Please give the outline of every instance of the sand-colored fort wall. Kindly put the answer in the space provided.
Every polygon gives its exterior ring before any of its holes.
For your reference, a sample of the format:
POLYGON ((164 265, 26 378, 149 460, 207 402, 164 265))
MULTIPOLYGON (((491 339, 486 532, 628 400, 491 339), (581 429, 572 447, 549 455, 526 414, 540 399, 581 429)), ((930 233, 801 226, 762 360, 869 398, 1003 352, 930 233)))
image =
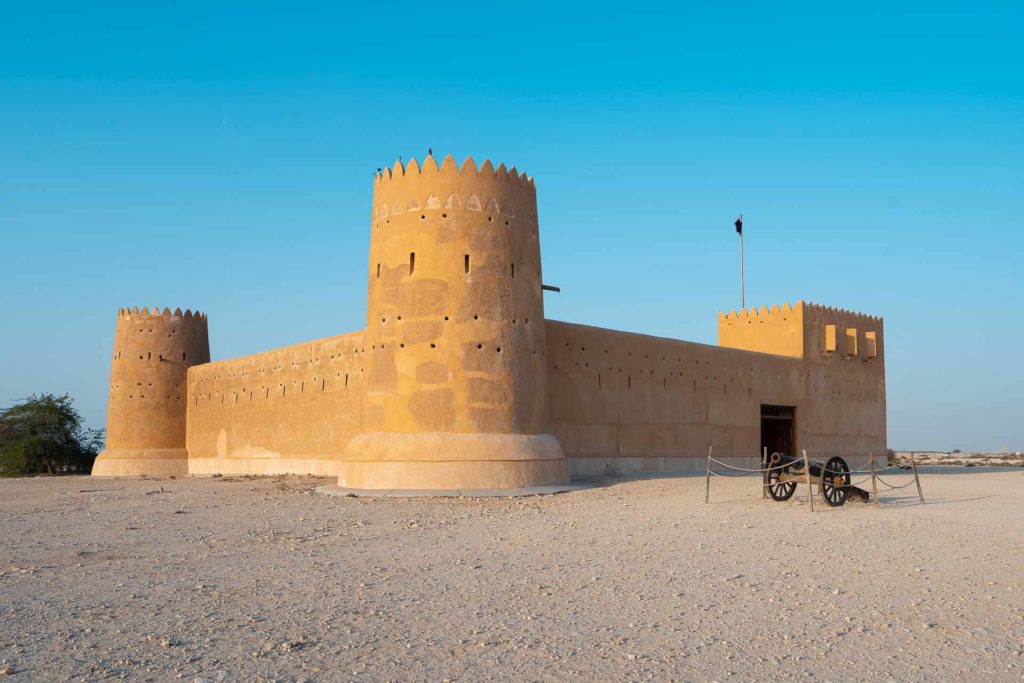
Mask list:
POLYGON ((258 354, 194 367, 188 372, 188 432, 189 472, 193 474, 336 474, 336 459, 361 428, 363 367, 363 335, 362 331, 298 344, 258 354))
POLYGON ((858 359, 822 356, 814 361, 609 330, 548 320, 547 324, 551 425, 569 459, 573 474, 601 473, 608 468, 618 472, 703 470, 709 443, 714 445, 715 454, 755 466, 759 459, 762 404, 796 407, 796 446, 817 456, 840 455, 859 464, 867 453, 885 454, 884 383, 881 364, 870 368, 858 359))
POLYGON ((336 474, 340 485, 363 489, 502 489, 566 483, 570 473, 701 470, 710 445, 718 456, 755 466, 763 443, 823 458, 838 454, 859 465, 869 452, 881 457, 887 447, 882 319, 807 303, 718 314, 718 347, 545 320, 536 191, 533 179, 513 168, 446 157, 439 166, 432 154, 379 172, 374 177, 365 330, 210 364, 206 315, 132 308, 119 312, 111 374, 107 448, 97 459, 93 474, 123 476, 146 474, 336 474))

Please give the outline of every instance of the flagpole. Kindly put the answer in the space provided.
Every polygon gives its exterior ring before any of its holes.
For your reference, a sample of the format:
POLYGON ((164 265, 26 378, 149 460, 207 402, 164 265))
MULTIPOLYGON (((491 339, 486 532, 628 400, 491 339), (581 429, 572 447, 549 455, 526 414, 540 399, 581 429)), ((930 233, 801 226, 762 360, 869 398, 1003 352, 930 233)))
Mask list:
POLYGON ((745 308, 745 300, 744 277, 744 266, 743 243, 743 236, 741 232, 739 240, 740 244, 740 273, 741 295, 741 308, 745 308))
POLYGON ((744 252, 743 243, 742 220, 742 214, 740 214, 737 224, 739 237, 740 255, 740 274, 741 296, 741 309, 745 309, 745 295, 744 272, 744 252))

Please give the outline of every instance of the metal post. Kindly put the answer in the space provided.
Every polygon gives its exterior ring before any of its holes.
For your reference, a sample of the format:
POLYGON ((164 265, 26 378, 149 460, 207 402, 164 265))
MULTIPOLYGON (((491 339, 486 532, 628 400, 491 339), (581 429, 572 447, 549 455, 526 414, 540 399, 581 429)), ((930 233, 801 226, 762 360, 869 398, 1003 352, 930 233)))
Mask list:
POLYGON ((919 495, 919 499, 922 504, 924 503, 924 499, 916 466, 916 459, 913 453, 911 457, 911 462, 917 490, 919 495))
POLYGON ((742 230, 739 235, 740 253, 740 272, 741 294, 741 309, 745 309, 745 296, 744 273, 744 260, 743 237, 742 230))
POLYGON ((878 509, 879 505, 878 496, 875 465, 873 455, 869 455, 870 461, 871 476, 874 508, 878 509))
POLYGON ((811 482, 811 476, 809 468, 809 462, 806 450, 803 450, 804 470, 808 488, 808 500, 811 513, 814 509, 813 502, 813 486, 811 482))
POLYGON ((705 504, 709 503, 710 488, 711 468, 711 461, 713 445, 709 445, 709 449, 708 453, 706 473, 706 489, 705 504))

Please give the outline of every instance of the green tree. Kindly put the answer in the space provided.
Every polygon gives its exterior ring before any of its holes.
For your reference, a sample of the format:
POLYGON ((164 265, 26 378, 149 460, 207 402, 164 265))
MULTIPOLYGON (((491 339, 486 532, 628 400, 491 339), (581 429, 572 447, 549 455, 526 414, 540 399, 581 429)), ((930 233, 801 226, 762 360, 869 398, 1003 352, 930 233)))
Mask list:
POLYGON ((0 476, 20 476, 36 474, 63 474, 88 473, 103 443, 103 430, 90 430, 83 427, 81 415, 75 409, 69 395, 36 394, 0 412, 0 476))

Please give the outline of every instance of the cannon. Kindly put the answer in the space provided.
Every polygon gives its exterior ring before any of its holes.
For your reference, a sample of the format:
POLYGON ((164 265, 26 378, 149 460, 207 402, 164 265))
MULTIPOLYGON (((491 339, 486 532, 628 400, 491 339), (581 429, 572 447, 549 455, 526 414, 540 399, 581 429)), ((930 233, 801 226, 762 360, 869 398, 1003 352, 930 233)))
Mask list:
POLYGON ((851 484, 850 468, 843 458, 836 456, 832 457, 824 463, 817 461, 808 461, 807 466, 808 472, 804 472, 805 466, 804 459, 775 451, 766 464, 765 485, 771 498, 776 501, 785 501, 790 499, 795 492, 797 483, 806 483, 811 486, 817 480, 820 495, 829 507, 841 507, 851 495, 865 504, 870 500, 870 493, 851 484))

